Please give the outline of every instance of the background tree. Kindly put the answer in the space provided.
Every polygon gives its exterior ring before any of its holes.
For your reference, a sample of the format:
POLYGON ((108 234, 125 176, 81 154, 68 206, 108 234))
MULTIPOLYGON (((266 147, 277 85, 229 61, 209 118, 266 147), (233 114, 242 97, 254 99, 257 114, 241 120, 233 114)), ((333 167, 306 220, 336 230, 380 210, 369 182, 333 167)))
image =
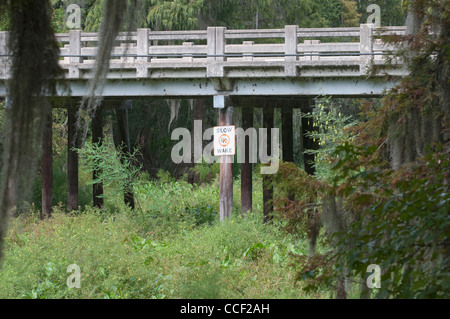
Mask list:
MULTIPOLYGON (((334 234, 332 244, 336 250, 310 259, 300 258, 301 271, 298 277, 309 280, 309 288, 316 289, 322 284, 346 283, 357 278, 361 283, 361 288, 366 287, 366 272, 368 264, 377 264, 382 268, 381 288, 375 292, 378 298, 448 298, 449 277, 450 195, 448 183, 450 150, 449 129, 449 98, 450 56, 448 46, 450 20, 448 0, 440 1, 411 1, 408 22, 408 34, 402 37, 394 36, 384 39, 399 46, 401 58, 405 61, 410 73, 382 99, 381 105, 366 103, 362 110, 360 123, 349 131, 353 139, 337 147, 332 164, 334 175, 330 189, 323 193, 322 219, 330 236, 334 234)), ((338 292, 345 297, 344 285, 339 284, 338 292)))

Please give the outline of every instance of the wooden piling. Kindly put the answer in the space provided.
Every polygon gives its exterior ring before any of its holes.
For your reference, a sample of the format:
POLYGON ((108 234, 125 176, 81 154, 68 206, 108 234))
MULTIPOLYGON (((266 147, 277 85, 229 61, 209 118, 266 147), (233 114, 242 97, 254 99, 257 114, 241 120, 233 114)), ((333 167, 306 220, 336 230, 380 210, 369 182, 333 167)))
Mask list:
MULTIPOLYGON (((205 110, 206 99, 194 99, 192 102, 193 112, 192 125, 192 129, 193 133, 191 137, 191 148, 192 152, 191 163, 191 167, 193 168, 199 163, 201 163, 203 156, 203 130, 196 130, 196 123, 201 123, 203 128, 203 121, 205 110)), ((192 184, 200 182, 199 174, 191 169, 188 174, 188 182, 192 184)))
MULTIPOLYGON (((103 141, 103 114, 102 109, 99 105, 92 119, 92 143, 97 143, 101 145, 103 141)), ((93 184, 93 205, 98 208, 102 208, 104 204, 103 197, 103 182, 93 184)), ((97 179, 100 175, 102 171, 95 169, 93 173, 93 180, 97 179)))
POLYGON ((302 120, 301 118, 302 126, 303 142, 302 149, 304 161, 305 170, 307 174, 314 175, 315 173, 315 156, 312 154, 305 153, 305 150, 318 150, 318 142, 311 138, 308 133, 311 132, 317 131, 317 127, 314 126, 313 119, 309 117, 305 117, 302 113, 302 120))
POLYGON ((282 127, 282 156, 284 162, 294 162, 294 151, 293 134, 294 136, 293 129, 293 109, 290 107, 281 107, 282 127))
MULTIPOLYGON (((252 169, 253 165, 250 161, 250 141, 246 138, 244 142, 245 154, 245 158, 243 163, 241 163, 241 216, 244 217, 247 212, 252 210, 252 169)), ((253 127, 253 121, 254 111, 253 107, 242 107, 242 127, 245 132, 248 129, 253 127)))
MULTIPOLYGON (((128 107, 117 109, 115 110, 118 126, 119 137, 119 141, 122 153, 122 156, 128 156, 132 152, 131 148, 129 128, 128 117, 128 107)), ((134 210, 135 208, 135 204, 133 191, 131 185, 126 185, 124 192, 124 203, 130 207, 134 210)), ((127 101, 126 103, 131 103, 131 101, 127 101)))
POLYGON ((48 111, 47 117, 43 133, 43 148, 41 168, 42 176, 42 209, 41 218, 46 219, 50 217, 52 212, 53 192, 53 185, 52 181, 53 177, 52 166, 53 159, 52 144, 52 111, 51 107, 48 111))
MULTIPOLYGON (((271 175, 263 175, 263 206, 264 222, 266 223, 271 221, 272 217, 271 215, 273 211, 273 180, 271 175)), ((271 146, 272 142, 272 134, 271 130, 274 126, 274 108, 270 107, 263 107, 263 127, 267 129, 267 150, 271 152, 272 148, 271 146)), ((272 156, 274 154, 267 154, 268 156, 272 156)))
POLYGON ((78 169, 79 161, 78 152, 73 149, 75 148, 79 148, 79 143, 80 137, 77 131, 77 110, 74 106, 69 106, 67 110, 68 114, 68 142, 67 173, 68 180, 67 193, 67 207, 68 211, 74 211, 78 210, 78 199, 79 187, 78 183, 79 167, 78 169))
MULTIPOLYGON (((221 156, 220 161, 220 222, 227 218, 231 217, 231 215, 233 204, 233 179, 232 170, 233 156, 221 156)), ((219 126, 232 125, 233 123, 233 107, 229 106, 219 110, 219 126)))

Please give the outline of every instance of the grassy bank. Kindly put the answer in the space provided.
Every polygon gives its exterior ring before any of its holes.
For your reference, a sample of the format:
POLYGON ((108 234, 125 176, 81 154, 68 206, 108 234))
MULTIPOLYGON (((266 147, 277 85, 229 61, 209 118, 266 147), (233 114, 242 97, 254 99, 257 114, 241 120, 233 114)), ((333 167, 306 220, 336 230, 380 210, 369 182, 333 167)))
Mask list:
POLYGON ((182 182, 168 181, 163 183, 147 181, 139 184, 136 188, 137 211, 132 212, 121 204, 121 196, 110 196, 106 204, 106 211, 101 212, 91 208, 70 215, 57 208, 49 221, 40 221, 32 210, 20 217, 12 220, 9 235, 6 240, 6 250, 0 277, 0 298, 301 298, 322 297, 305 295, 299 283, 295 284, 295 270, 291 253, 304 254, 307 250, 306 243, 281 231, 277 225, 266 225, 262 223, 260 182, 255 181, 255 212, 242 219, 239 215, 239 194, 235 193, 236 203, 234 215, 229 221, 218 222, 218 186, 214 183, 199 187, 182 182), (70 264, 77 264, 81 270, 81 288, 68 288, 66 282, 71 273, 66 272, 70 264))

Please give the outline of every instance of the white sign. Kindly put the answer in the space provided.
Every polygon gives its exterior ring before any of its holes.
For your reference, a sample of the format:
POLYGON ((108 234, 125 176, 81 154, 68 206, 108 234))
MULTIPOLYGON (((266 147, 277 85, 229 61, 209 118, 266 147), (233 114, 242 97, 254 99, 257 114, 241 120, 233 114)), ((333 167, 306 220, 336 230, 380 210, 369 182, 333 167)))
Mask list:
POLYGON ((235 126, 219 126, 214 128, 214 156, 235 155, 235 126))

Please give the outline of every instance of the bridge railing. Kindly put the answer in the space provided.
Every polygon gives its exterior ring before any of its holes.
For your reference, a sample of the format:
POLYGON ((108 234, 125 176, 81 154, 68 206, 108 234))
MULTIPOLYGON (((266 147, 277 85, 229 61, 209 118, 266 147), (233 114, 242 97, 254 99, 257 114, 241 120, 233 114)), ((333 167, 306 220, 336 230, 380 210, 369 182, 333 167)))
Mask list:
MULTIPOLYGON (((394 50, 392 46, 384 45, 379 36, 393 34, 404 34, 406 27, 392 27, 376 28, 369 24, 364 24, 359 27, 345 28, 329 28, 307 29, 296 26, 287 26, 281 29, 229 30, 223 27, 210 27, 206 30, 192 31, 153 31, 149 29, 139 29, 135 32, 121 33, 117 37, 112 53, 110 77, 130 78, 173 77, 253 77, 328 76, 352 76, 365 74, 372 63, 383 65, 386 61, 385 55, 394 50)), ((94 65, 98 48, 99 34, 75 30, 68 33, 55 35, 61 47, 61 66, 66 70, 68 78, 88 78, 94 65)), ((0 59, 4 72, 0 72, 0 77, 6 78, 6 32, 0 32, 0 59)))

